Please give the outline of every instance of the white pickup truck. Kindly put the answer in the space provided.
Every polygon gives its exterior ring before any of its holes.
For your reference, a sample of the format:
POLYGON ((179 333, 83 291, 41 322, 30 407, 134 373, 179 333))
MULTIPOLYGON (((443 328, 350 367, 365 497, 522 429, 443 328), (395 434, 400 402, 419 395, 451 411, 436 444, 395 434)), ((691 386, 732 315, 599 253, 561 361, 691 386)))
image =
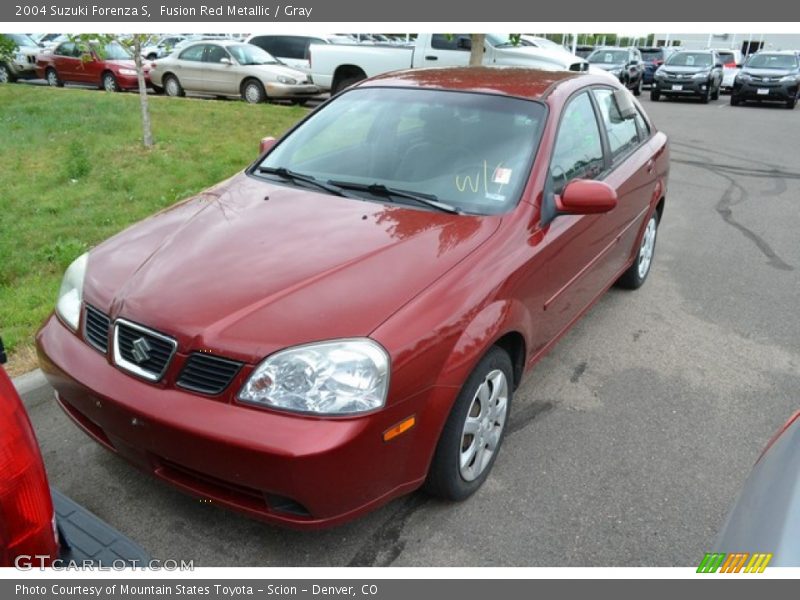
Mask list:
MULTIPOLYGON (((391 71, 411 68, 468 65, 471 47, 471 34, 429 34, 419 33, 415 41, 407 45, 352 45, 312 44, 309 48, 312 81, 321 88, 335 93, 365 78, 391 71)), ((525 66, 551 70, 568 70, 583 71, 588 70, 588 62, 566 51, 537 47, 528 43, 523 39, 515 45, 507 34, 486 34, 483 64, 525 66)))

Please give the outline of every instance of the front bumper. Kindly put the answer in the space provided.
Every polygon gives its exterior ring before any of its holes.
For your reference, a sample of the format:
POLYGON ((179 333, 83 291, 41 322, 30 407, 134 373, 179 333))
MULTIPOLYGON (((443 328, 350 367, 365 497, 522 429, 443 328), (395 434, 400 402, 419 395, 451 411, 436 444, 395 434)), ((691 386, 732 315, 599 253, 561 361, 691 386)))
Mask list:
POLYGON ((706 79, 696 80, 692 79, 662 78, 656 78, 653 85, 655 90, 664 95, 687 96, 703 96, 709 92, 709 81, 706 79))
MULTIPOLYGON (((124 90, 138 89, 138 77, 135 75, 123 75, 117 72, 115 75, 120 88, 124 90)), ((149 73, 145 73, 145 83, 147 87, 152 87, 152 84, 149 73)))
POLYGON ((734 82, 732 93, 738 100, 780 101, 785 102, 798 96, 798 83, 762 82, 750 81, 744 82, 740 80, 734 82))
POLYGON ((265 82, 265 89, 268 97, 280 99, 298 99, 309 98, 320 94, 321 90, 318 86, 310 84, 302 84, 292 85, 275 82, 265 82))
POLYGON ((152 385, 120 371, 104 356, 67 329, 54 315, 48 318, 36 338, 40 364, 63 410, 97 442, 148 472, 197 497, 267 521, 300 528, 316 528, 344 522, 422 485, 442 425, 441 406, 449 406, 458 390, 437 386, 373 413, 353 418, 316 418, 258 409, 198 395, 165 385, 152 385), (416 415, 416 426, 388 443, 383 441, 383 432, 411 415, 416 415))

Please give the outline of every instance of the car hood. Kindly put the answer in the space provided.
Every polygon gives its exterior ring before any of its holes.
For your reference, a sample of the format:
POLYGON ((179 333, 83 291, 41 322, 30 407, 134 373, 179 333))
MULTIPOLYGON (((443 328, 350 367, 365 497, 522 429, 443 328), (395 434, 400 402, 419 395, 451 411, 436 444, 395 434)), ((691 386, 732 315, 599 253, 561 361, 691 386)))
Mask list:
POLYGON ((752 76, 775 78, 775 77, 779 78, 791 75, 797 75, 798 71, 794 69, 770 69, 748 68, 744 68, 739 72, 746 73, 752 76))
POLYGON ((591 67, 599 68, 605 71, 608 71, 620 69, 624 67, 624 63, 589 63, 591 67))
POLYGON ((664 65, 663 68, 665 72, 677 74, 691 74, 709 71, 713 67, 705 66, 676 66, 664 65))
POLYGON ((274 81, 280 76, 288 77, 294 79, 299 83, 307 81, 307 74, 294 68, 279 64, 271 64, 269 65, 243 65, 242 68, 258 76, 262 79, 270 81, 274 81))
POLYGON ((94 249, 90 254, 84 287, 84 300, 114 318, 123 317, 176 337, 180 350, 210 350, 239 360, 255 361, 279 349, 316 340, 367 335, 402 306, 481 245, 498 228, 501 218, 448 214, 339 197, 272 183, 242 174, 127 229, 94 249))
POLYGON ((505 64, 510 64, 508 60, 523 61, 517 64, 524 64, 524 61, 535 60, 543 64, 551 65, 555 69, 565 69, 576 63, 584 63, 585 60, 570 54, 565 51, 556 51, 529 46, 505 46, 496 48, 495 49, 497 57, 505 64))

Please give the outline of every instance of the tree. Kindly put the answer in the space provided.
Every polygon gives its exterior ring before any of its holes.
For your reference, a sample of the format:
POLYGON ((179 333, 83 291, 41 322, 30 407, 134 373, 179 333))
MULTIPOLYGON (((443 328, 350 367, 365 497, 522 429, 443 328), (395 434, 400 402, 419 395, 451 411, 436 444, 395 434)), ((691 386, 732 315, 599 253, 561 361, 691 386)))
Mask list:
POLYGON ((147 43, 151 37, 147 34, 83 34, 69 37, 78 44, 83 52, 83 60, 91 60, 91 51, 94 50, 101 58, 105 51, 105 46, 112 43, 116 43, 127 49, 133 56, 137 76, 143 134, 142 138, 145 148, 150 148, 154 145, 148 99, 147 87, 145 79, 141 53, 143 45, 147 43))
MULTIPOLYGON (((478 66, 482 65, 485 51, 485 42, 486 34, 474 34, 470 34, 471 41, 469 65, 472 66, 478 66)), ((509 34, 509 39, 514 46, 518 45, 521 38, 521 34, 509 34)))
POLYGON ((12 79, 7 63, 12 61, 14 53, 16 49, 16 43, 9 37, 3 34, 0 34, 0 83, 4 83, 12 79))

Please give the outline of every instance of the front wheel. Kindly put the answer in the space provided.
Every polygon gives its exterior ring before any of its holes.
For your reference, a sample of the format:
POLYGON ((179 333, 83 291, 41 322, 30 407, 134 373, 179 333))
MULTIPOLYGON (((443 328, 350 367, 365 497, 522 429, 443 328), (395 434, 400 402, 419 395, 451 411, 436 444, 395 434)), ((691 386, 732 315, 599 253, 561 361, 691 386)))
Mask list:
POLYGON ((717 86, 714 90, 712 97, 713 100, 718 100, 720 96, 720 87, 722 86, 717 86))
POLYGON ((730 97, 730 102, 731 106, 737 106, 741 103, 739 99, 736 95, 732 93, 730 97))
POLYGON ((796 96, 792 98, 786 101, 786 108, 791 110, 794 109, 797 103, 797 98, 796 96))
POLYGON ((650 96, 651 101, 658 102, 660 98, 660 94, 658 90, 655 86, 655 83, 653 89, 651 89, 650 96))
POLYGON ((15 79, 10 69, 6 64, 0 63, 0 84, 13 83, 15 79))
POLYGON ((658 221, 658 212, 653 212, 646 226, 637 256, 633 263, 617 281, 617 286, 628 289, 637 289, 643 285, 650 271, 654 254, 657 233, 658 221))
POLYGON ((634 96, 639 96, 642 94, 643 86, 643 80, 644 79, 640 78, 637 85, 636 86, 633 91, 634 96))
POLYGON ((266 93, 261 82, 254 80, 249 80, 243 85, 241 93, 243 100, 251 104, 256 104, 264 102, 266 99, 266 93))
POLYGON ((464 500, 475 492, 487 478, 496 458, 503 440, 513 395, 513 372, 512 363, 508 353, 498 347, 493 347, 479 362, 468 378, 456 400, 440 437, 425 485, 426 491, 441 498, 457 501, 464 500))

